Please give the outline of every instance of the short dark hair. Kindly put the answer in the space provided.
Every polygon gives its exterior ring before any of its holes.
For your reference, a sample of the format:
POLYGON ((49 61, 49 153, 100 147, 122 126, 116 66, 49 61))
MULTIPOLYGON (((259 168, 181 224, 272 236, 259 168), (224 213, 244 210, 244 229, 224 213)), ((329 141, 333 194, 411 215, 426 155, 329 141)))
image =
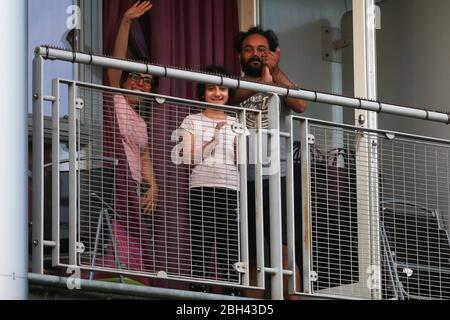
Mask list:
MULTIPOLYGON (((230 77, 230 74, 226 68, 222 66, 214 65, 209 65, 203 69, 201 70, 204 72, 209 73, 214 75, 218 75, 228 77, 230 77)), ((201 101, 205 101, 205 96, 206 84, 202 83, 198 83, 196 92, 197 98, 201 101)), ((228 92, 229 100, 234 96, 235 90, 230 88, 229 87, 228 92)))
POLYGON ((130 72, 126 71, 123 71, 121 75, 120 82, 120 87, 123 88, 125 83, 127 80, 129 76, 130 72))
POLYGON ((263 30, 260 26, 251 27, 248 31, 239 33, 237 39, 236 38, 235 48, 238 53, 241 53, 244 40, 249 36, 254 34, 258 34, 265 37, 268 41, 270 50, 274 52, 279 46, 279 41, 277 36, 274 31, 270 29, 266 30, 263 30))
MULTIPOLYGON (((124 84, 127 80, 129 76, 130 72, 126 71, 123 71, 121 77, 120 81, 120 85, 122 88, 124 84)), ((159 77, 152 75, 152 90, 155 89, 157 89, 159 86, 159 77)), ((148 60, 142 57, 135 57, 131 59, 137 62, 147 63, 146 64, 150 63, 148 60)))
MULTIPOLYGON (((127 80, 129 76, 130 72, 126 71, 123 71, 121 77, 120 81, 120 85, 123 89, 124 84, 127 80)), ((152 75, 152 90, 155 89, 157 89, 159 86, 159 77, 152 75)))

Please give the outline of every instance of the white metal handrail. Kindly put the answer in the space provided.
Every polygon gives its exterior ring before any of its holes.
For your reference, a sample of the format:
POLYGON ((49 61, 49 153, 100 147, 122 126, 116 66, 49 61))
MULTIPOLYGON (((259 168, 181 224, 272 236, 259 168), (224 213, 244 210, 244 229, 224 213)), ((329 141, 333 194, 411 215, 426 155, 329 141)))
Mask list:
POLYGON ((178 69, 139 62, 125 60, 55 48, 48 46, 42 46, 35 49, 36 55, 46 59, 68 61, 68 62, 85 64, 107 68, 117 68, 132 72, 148 73, 158 76, 207 83, 223 85, 232 88, 239 88, 259 92, 271 92, 284 97, 303 99, 309 101, 319 102, 332 105, 338 105, 358 109, 362 109, 382 113, 395 114, 425 120, 434 121, 447 124, 450 124, 450 114, 433 111, 428 108, 415 108, 369 100, 319 92, 315 91, 296 88, 287 88, 230 78, 206 74, 199 72, 178 69))

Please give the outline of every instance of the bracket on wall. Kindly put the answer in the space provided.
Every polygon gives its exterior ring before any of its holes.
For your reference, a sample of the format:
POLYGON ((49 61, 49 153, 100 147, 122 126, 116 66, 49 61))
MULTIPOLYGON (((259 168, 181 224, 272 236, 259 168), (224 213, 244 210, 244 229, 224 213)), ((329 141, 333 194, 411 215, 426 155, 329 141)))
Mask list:
POLYGON ((322 41, 322 59, 325 61, 340 63, 342 63, 342 50, 350 45, 346 40, 341 38, 341 30, 337 28, 327 27, 329 26, 323 26, 321 31, 322 41))

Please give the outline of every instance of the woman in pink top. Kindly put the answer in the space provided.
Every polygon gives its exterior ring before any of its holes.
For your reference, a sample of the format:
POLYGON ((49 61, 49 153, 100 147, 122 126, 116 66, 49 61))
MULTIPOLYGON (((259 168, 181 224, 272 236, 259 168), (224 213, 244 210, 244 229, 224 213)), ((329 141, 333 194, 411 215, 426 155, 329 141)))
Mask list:
MULTIPOLYGON (((150 251, 152 229, 150 216, 156 209, 157 203, 158 187, 153 172, 152 163, 150 159, 147 127, 146 123, 139 113, 145 108, 145 102, 142 96, 115 94, 112 99, 114 117, 110 122, 106 121, 105 126, 109 126, 112 135, 111 140, 115 140, 110 148, 115 156, 119 161, 119 167, 116 171, 114 178, 116 191, 114 195, 114 208, 117 214, 113 221, 113 230, 117 245, 117 250, 121 266, 126 269, 136 271, 146 271, 148 263, 145 258, 146 247, 150 251)), ((150 93, 157 84, 157 79, 147 74, 129 73, 114 69, 107 69, 109 85, 137 92, 150 93)), ((120 25, 114 48, 114 58, 126 58, 131 24, 151 9, 152 5, 149 1, 140 2, 138 1, 126 11, 120 25)))

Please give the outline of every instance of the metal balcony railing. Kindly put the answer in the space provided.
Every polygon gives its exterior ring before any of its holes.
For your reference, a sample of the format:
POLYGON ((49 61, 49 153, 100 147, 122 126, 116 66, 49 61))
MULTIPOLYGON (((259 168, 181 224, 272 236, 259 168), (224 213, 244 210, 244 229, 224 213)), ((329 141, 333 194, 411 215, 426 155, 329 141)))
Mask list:
POLYGON ((367 299, 449 299, 449 276, 450 250, 449 223, 450 201, 449 192, 450 162, 450 145, 448 141, 379 130, 370 130, 292 116, 290 120, 292 128, 297 127, 303 129, 302 139, 293 146, 292 170, 294 199, 302 198, 304 202, 302 219, 296 216, 301 212, 301 201, 294 202, 296 215, 290 218, 299 229, 304 222, 303 231, 304 241, 295 243, 302 246, 299 263, 303 262, 306 287, 312 294, 367 299), (362 194, 370 194, 366 199, 362 194))
MULTIPOLYGON (((35 59, 34 87, 33 214, 33 273, 44 273, 45 248, 51 248, 52 266, 58 268, 74 267, 88 272, 92 280, 99 272, 248 289, 266 290, 265 274, 270 276, 272 299, 283 298, 283 275, 289 277, 289 293, 317 297, 360 299, 448 299, 450 295, 449 271, 450 267, 449 217, 450 211, 450 141, 377 130, 373 130, 292 116, 280 120, 279 99, 276 94, 270 99, 270 129, 261 129, 260 112, 229 106, 207 105, 201 102, 136 92, 62 79, 53 79, 51 96, 43 96, 42 66, 45 58, 92 64, 210 83, 217 83, 330 103, 398 114, 448 123, 448 115, 378 103, 302 90, 292 90, 197 73, 160 67, 49 48, 40 48, 35 59), (220 195, 232 209, 220 222, 216 220, 207 236, 197 233, 208 223, 203 216, 211 210, 200 202, 193 212, 189 189, 189 176, 195 165, 184 157, 183 132, 180 127, 187 115, 199 114, 205 107, 220 108, 232 121, 231 131, 236 137, 236 158, 222 173, 238 182, 238 192, 231 195, 220 195), (149 143, 149 153, 158 187, 158 208, 151 216, 140 213, 140 198, 129 190, 136 190, 135 179, 123 166, 126 158, 117 121, 117 96, 134 95, 142 98, 140 114, 146 121, 149 143), (43 132, 43 106, 50 102, 52 106, 52 137, 51 214, 44 212, 44 193, 43 132), (60 109, 65 103, 68 109, 68 167, 63 169, 60 157, 61 131, 60 109), (256 220, 249 219, 247 185, 249 164, 254 164, 256 220), (268 175, 270 183, 270 201, 269 230, 263 230, 263 177, 268 175), (287 233, 288 267, 282 267, 282 231, 287 233), (251 112, 257 121, 256 131, 246 129, 246 118, 251 112), (282 227, 281 200, 286 202, 286 231, 282 227), (281 179, 280 167, 286 158, 286 180, 281 179), (251 255, 256 255, 256 269, 249 268, 251 255), (265 238, 270 240, 269 255, 265 255, 265 238), (67 91, 68 101, 61 101, 61 91, 67 91), (61 226, 64 219, 68 235, 62 235, 61 226), (255 253, 248 246, 251 241, 256 243, 255 253), (67 216, 64 216, 63 201, 67 201, 67 216), (256 228, 255 234, 249 233, 249 228, 256 228), (286 193, 281 192, 285 180, 286 193)), ((143 130, 127 122, 127 130, 143 130)), ((211 125, 205 120, 202 125, 211 125)))
MULTIPOLYGON (((248 266, 248 240, 246 207, 240 204, 246 202, 246 141, 245 118, 250 113, 260 123, 260 111, 254 111, 228 106, 207 105, 199 102, 147 94, 59 79, 53 81, 53 135, 52 144, 57 146, 52 153, 52 217, 43 217, 52 228, 52 240, 43 241, 44 246, 53 246, 52 259, 54 267, 76 266, 90 272, 90 278, 94 279, 94 273, 107 273, 199 282, 207 284, 230 285, 237 287, 248 287, 248 276, 242 275, 248 266), (227 217, 222 217, 201 202, 196 210, 189 209, 193 202, 189 192, 190 174, 199 163, 193 163, 185 157, 187 148, 183 138, 184 130, 179 126, 188 115, 200 115, 205 107, 225 110, 230 124, 225 140, 235 136, 236 154, 235 163, 220 163, 220 155, 213 175, 208 174, 201 179, 213 182, 221 176, 230 180, 230 187, 237 187, 237 192, 217 195, 216 200, 231 208, 227 217), (148 136, 149 154, 158 191, 157 208, 152 214, 144 214, 140 207, 141 199, 147 189, 146 183, 137 184, 130 167, 143 165, 140 159, 135 159, 136 163, 129 163, 123 141, 123 130, 128 131, 134 130, 148 136), (68 148, 69 160, 60 160, 59 108, 67 103, 61 102, 59 93, 66 90, 70 92, 67 104, 69 111, 68 123, 70 128, 68 148), (68 162, 69 178, 64 189, 68 189, 65 195, 69 202, 68 218, 68 257, 61 257, 61 245, 62 189, 60 184, 63 164, 68 162), (138 95, 142 97, 138 112, 147 122, 148 127, 138 128, 116 101, 125 95, 138 95), (211 225, 212 231, 205 235, 205 225, 211 225)), ((201 126, 207 127, 213 125, 208 118, 202 118, 201 126)), ((260 145, 260 140, 256 135, 255 144, 260 145)), ((225 150, 213 150, 217 153, 225 150)))

